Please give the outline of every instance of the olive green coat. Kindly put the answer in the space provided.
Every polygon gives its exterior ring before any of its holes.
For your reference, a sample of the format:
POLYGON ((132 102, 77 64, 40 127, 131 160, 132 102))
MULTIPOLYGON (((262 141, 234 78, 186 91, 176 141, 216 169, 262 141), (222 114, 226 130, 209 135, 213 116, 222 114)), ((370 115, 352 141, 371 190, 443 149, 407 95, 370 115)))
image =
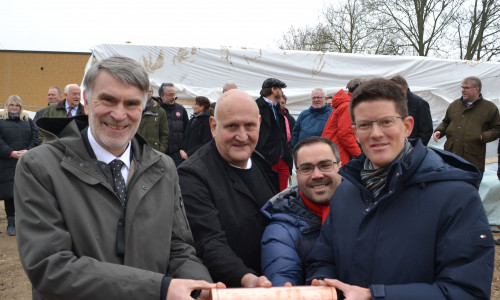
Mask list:
MULTIPOLYGON (((52 103, 46 108, 44 113, 42 117, 49 118, 66 118, 67 116, 66 103, 66 99, 65 99, 56 103, 52 103)), ((41 145, 43 143, 44 137, 41 131, 39 131, 38 134, 38 145, 41 145)), ((81 103, 80 105, 79 103, 77 111, 77 115, 84 114, 84 107, 81 103)))
POLYGON ((485 165, 486 143, 496 140, 500 137, 500 118, 499 111, 495 104, 489 101, 484 99, 480 96, 479 100, 477 100, 469 107, 461 98, 456 100, 449 105, 442 123, 437 127, 435 131, 439 131, 442 137, 446 135, 447 139, 444 146, 444 149, 457 155, 474 164, 483 172, 485 165))
POLYGON ((118 196, 114 193, 110 170, 106 163, 97 160, 89 153, 82 132, 87 132, 88 121, 81 115, 71 119, 39 119, 47 142, 23 155, 17 164, 14 195, 16 208, 16 228, 21 262, 33 286, 33 299, 107 299, 146 299, 159 300, 163 277, 211 280, 209 273, 196 256, 193 239, 186 216, 178 182, 178 176, 173 161, 165 155, 151 149, 140 136, 133 137, 131 145, 132 155, 131 170, 127 184, 127 201, 124 238, 125 254, 121 257, 116 254, 117 225, 123 208, 118 196))
POLYGON ((141 122, 137 132, 143 137, 145 138, 151 147, 165 154, 168 144, 169 129, 165 110, 161 108, 157 101, 153 101, 153 104, 150 108, 146 107, 143 112, 141 122))

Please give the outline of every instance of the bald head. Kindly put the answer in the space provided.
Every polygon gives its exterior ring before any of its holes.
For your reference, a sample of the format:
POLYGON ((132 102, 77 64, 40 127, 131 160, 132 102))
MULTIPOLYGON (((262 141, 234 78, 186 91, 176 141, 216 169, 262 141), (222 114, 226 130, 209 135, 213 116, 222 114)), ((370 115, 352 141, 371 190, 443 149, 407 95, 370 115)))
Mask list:
POLYGON ((252 97, 244 91, 236 89, 232 89, 227 91, 218 99, 214 115, 217 120, 218 112, 229 110, 230 111, 242 111, 242 107, 248 108, 255 113, 258 118, 259 112, 258 107, 256 103, 252 97))
POLYGON ((258 140, 260 124, 259 110, 254 100, 246 92, 236 89, 232 89, 223 94, 219 99, 215 111, 215 116, 210 119, 210 123, 212 132, 216 145, 218 151, 225 161, 240 168, 245 168, 256 146, 258 140))

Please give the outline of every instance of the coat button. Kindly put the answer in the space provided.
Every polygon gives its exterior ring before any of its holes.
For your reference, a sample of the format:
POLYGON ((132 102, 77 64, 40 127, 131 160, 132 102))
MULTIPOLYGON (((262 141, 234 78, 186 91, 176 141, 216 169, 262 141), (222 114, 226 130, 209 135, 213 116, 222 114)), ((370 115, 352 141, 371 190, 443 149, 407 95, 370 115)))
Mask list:
POLYGON ((144 190, 148 189, 146 187, 146 186, 143 185, 142 188, 144 190))

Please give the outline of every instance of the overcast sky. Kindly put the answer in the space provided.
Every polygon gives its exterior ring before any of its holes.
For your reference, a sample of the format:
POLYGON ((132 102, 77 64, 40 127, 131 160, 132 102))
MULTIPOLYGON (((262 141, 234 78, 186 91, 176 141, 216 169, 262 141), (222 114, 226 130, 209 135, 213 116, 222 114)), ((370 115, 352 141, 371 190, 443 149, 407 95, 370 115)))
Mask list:
POLYGON ((129 41, 135 44, 170 46, 222 47, 277 48, 277 42, 290 26, 299 27, 318 24, 323 5, 334 0, 309 0, 305 1, 275 0, 186 0, 180 1, 158 0, 0 0, 0 49, 11 50, 78 51, 88 52, 93 45, 105 43, 123 43, 129 41))

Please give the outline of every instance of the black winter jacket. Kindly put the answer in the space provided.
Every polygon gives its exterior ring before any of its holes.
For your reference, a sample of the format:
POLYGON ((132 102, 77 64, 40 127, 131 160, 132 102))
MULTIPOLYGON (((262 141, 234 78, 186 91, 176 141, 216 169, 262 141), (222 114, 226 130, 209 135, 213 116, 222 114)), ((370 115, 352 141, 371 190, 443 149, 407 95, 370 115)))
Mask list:
POLYGON ((427 145, 433 133, 433 126, 431 114, 430 109, 429 103, 417 95, 413 93, 408 89, 407 97, 408 105, 408 114, 414 118, 414 126, 409 138, 420 138, 425 146, 427 145))
POLYGON ((183 144, 181 149, 185 151, 189 158, 193 154, 202 146, 208 142, 212 140, 212 135, 210 126, 209 121, 211 114, 208 112, 204 112, 196 116, 194 116, 190 119, 185 132, 183 140, 183 144))
POLYGON ((166 153, 168 155, 173 155, 177 154, 181 148, 183 140, 185 130, 189 121, 188 115, 186 109, 181 105, 177 103, 170 105, 164 103, 160 103, 161 107, 165 110, 167 117, 168 125, 169 129, 168 146, 166 153))
POLYGON ((37 140, 38 130, 33 121, 26 116, 27 120, 24 121, 19 119, 0 119, 0 199, 8 199, 13 198, 14 175, 18 159, 10 157, 12 151, 29 150, 37 145, 37 140))

